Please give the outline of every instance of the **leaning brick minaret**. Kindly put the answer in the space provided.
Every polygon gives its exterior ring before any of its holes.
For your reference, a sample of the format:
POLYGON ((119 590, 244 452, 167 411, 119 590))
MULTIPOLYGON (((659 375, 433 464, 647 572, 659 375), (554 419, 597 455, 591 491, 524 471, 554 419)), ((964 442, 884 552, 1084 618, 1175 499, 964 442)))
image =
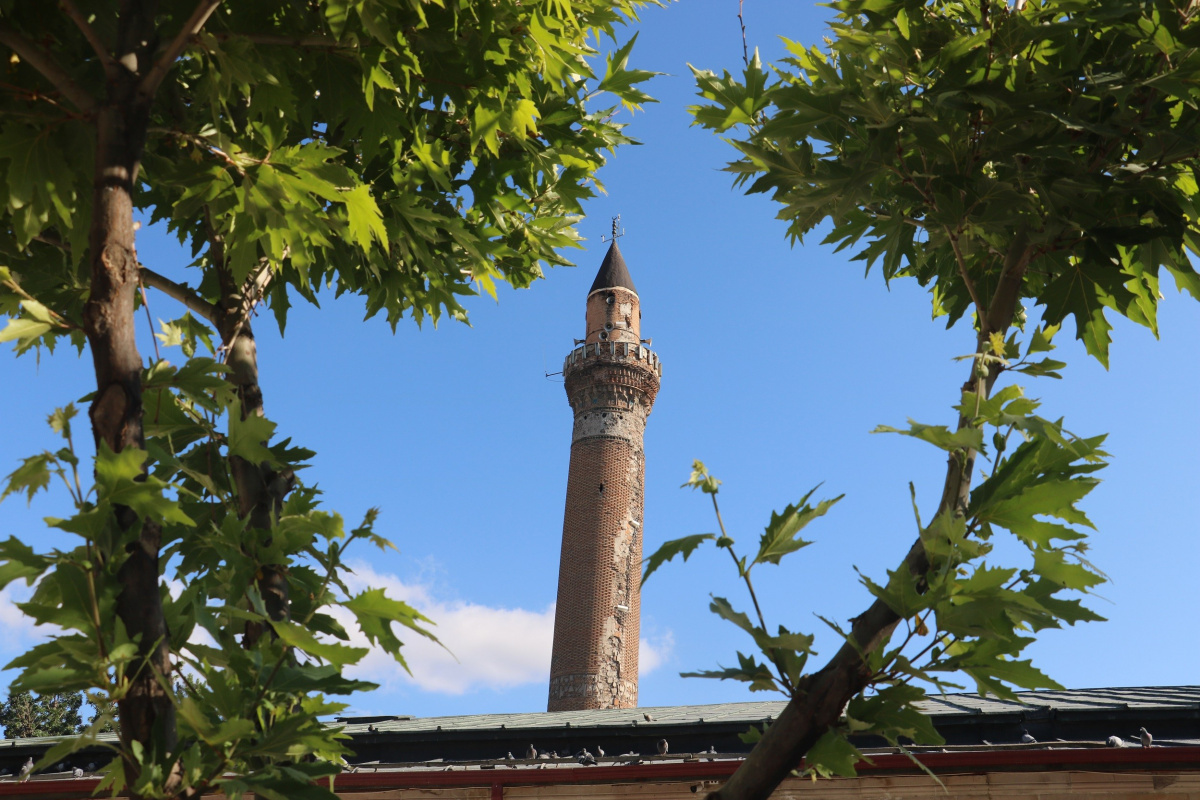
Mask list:
POLYGON ((614 238, 587 297, 585 342, 570 353, 562 367, 567 395, 574 414, 574 422, 563 531, 548 706, 549 711, 637 706, 640 585, 643 535, 644 481, 643 431, 660 383, 661 363, 640 338, 640 301, 616 241, 617 226, 614 222, 614 238))

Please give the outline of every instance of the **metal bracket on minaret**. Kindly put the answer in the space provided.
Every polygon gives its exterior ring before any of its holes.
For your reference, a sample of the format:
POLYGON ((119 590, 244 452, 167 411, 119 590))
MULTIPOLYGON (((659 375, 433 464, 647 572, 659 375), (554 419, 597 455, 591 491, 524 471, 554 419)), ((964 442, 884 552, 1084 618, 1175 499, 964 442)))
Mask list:
POLYGON ((612 241, 625 235, 625 232, 620 223, 620 215, 618 214, 612 218, 612 223, 611 236, 606 237, 602 235, 601 240, 602 243, 612 241))

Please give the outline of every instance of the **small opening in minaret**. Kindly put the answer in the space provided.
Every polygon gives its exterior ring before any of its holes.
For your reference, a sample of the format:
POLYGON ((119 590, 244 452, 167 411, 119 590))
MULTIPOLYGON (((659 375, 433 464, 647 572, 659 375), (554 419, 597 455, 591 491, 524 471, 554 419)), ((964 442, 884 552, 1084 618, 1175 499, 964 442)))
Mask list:
POLYGON ((599 494, 603 494, 605 488, 603 483, 599 484, 599 494))

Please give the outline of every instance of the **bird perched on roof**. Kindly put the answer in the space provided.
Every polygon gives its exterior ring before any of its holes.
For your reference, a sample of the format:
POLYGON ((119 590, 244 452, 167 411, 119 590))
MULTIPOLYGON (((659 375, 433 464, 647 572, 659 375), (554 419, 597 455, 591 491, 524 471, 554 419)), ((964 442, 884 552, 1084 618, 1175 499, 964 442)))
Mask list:
POLYGON ((717 751, 716 752, 715 746, 710 745, 710 747, 704 753, 709 756, 710 756, 707 760, 711 762, 715 759, 711 756, 715 755, 717 751))
POLYGON ((669 746, 668 741, 664 738, 657 741, 657 751, 659 755, 666 755, 669 750, 669 746))
POLYGON ((25 763, 24 763, 20 772, 20 780, 27 780, 34 767, 34 760, 30 756, 25 763))
POLYGON ((534 746, 530 744, 526 752, 525 757, 527 759, 534 759, 538 757, 538 752, 534 746))
POLYGON ((77 779, 84 777, 84 770, 79 767, 75 767, 72 771, 72 776, 77 779))
POLYGON ((505 758, 504 760, 509 761, 515 760, 513 755, 510 751, 506 753, 505 758))
POLYGON ((548 760, 552 757, 550 753, 542 752, 536 757, 540 760, 548 760))
POLYGON ((596 759, 585 747, 579 755, 578 760, 579 763, 586 766, 591 765, 596 765, 596 759))
POLYGON ((1037 739, 1032 736, 1026 729, 1022 728, 1022 735, 1020 741, 1025 744, 1037 743, 1037 739))
POLYGON ((377 729, 373 724, 369 724, 367 730, 372 733, 377 731, 377 729))
POLYGON ((656 721, 654 717, 648 713, 643 712, 643 717, 645 721, 650 722, 656 721))
POLYGON ((1106 741, 1106 746, 1113 748, 1121 748, 1125 747, 1125 742, 1121 738, 1114 735, 1109 737, 1106 741))
POLYGON ((599 757, 603 757, 607 754, 606 753, 602 747, 598 746, 597 747, 597 754, 599 757))
POLYGON ((1153 737, 1143 726, 1139 730, 1141 746, 1144 748, 1148 748, 1152 747, 1153 737))

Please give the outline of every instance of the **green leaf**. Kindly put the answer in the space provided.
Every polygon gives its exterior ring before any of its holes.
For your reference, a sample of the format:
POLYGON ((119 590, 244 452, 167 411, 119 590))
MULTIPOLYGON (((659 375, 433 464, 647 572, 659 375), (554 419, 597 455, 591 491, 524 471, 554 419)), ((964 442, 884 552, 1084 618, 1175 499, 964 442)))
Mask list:
POLYGON ((235 401, 229 408, 229 426, 228 447, 230 455, 237 456, 254 464, 279 465, 275 455, 265 446, 275 431, 276 424, 257 414, 251 414, 243 419, 240 403, 235 401))
POLYGON ((837 775, 845 777, 853 777, 857 776, 856 765, 864 759, 862 753, 852 745, 842 732, 836 729, 830 729, 805 753, 805 764, 808 769, 823 777, 837 775))
POLYGON ((53 466, 57 466, 57 460, 51 453, 43 453, 23 459, 19 467, 7 476, 5 490, 0 496, 1 500, 14 493, 24 493, 27 498, 27 502, 31 502, 36 493, 48 487, 53 466))
POLYGON ((334 643, 321 642, 306 628, 294 622, 270 620, 270 624, 281 641, 286 645, 339 667, 355 663, 369 652, 368 648, 357 648, 334 643))
POLYGON ((395 634, 391 624, 398 623, 434 642, 438 642, 438 638, 421 623, 435 624, 430 620, 405 602, 388 598, 383 589, 373 589, 362 592, 341 604, 354 613, 358 625, 371 643, 381 647, 408 671, 408 667, 400 651, 403 643, 395 634))
POLYGON ((984 451, 983 434, 980 429, 970 427, 962 428, 952 432, 947 427, 921 424, 909 419, 909 429, 902 429, 881 425, 876 427, 872 433, 892 432, 920 439, 949 452, 968 450, 984 451))
POLYGON ((779 564, 782 557, 811 544, 811 542, 798 538, 797 534, 812 520, 824 515, 828 509, 842 499, 844 495, 820 502, 813 508, 807 504, 817 487, 808 492, 798 503, 787 506, 781 514, 773 512, 769 523, 760 539, 760 548, 752 564, 765 563, 779 564))
POLYGON ((368 185, 361 185, 353 189, 342 193, 340 198, 345 204, 349 222, 349 231, 353 241, 364 251, 372 250, 374 242, 378 242, 385 251, 388 246, 388 236, 381 212, 368 185))
POLYGON ((687 481, 679 488, 685 488, 690 487, 694 489, 699 489, 706 494, 715 495, 719 493, 719 488, 721 481, 710 475, 704 463, 699 460, 694 460, 692 471, 687 481))
POLYGON ((98 491, 98 500, 118 506, 125 506, 133 510, 139 517, 154 519, 163 523, 174 523, 192 527, 195 523, 181 508, 179 502, 164 496, 170 486, 156 477, 143 473, 143 465, 148 455, 147 451, 129 447, 117 453, 113 453, 105 442, 101 440, 95 461, 96 483, 98 491))
POLYGON ((686 536, 682 538, 665 542, 649 557, 644 560, 645 566, 640 585, 644 585, 649 576, 663 564, 671 560, 677 555, 681 555, 685 562, 704 540, 716 540, 716 535, 711 533, 686 536))
POLYGON ((660 74, 644 70, 628 70, 628 59, 637 39, 636 32, 626 44, 620 47, 613 53, 606 57, 606 71, 597 88, 597 92, 611 92, 619 98, 623 106, 631 110, 640 110, 644 103, 657 101, 637 88, 637 84, 642 83, 660 74))

